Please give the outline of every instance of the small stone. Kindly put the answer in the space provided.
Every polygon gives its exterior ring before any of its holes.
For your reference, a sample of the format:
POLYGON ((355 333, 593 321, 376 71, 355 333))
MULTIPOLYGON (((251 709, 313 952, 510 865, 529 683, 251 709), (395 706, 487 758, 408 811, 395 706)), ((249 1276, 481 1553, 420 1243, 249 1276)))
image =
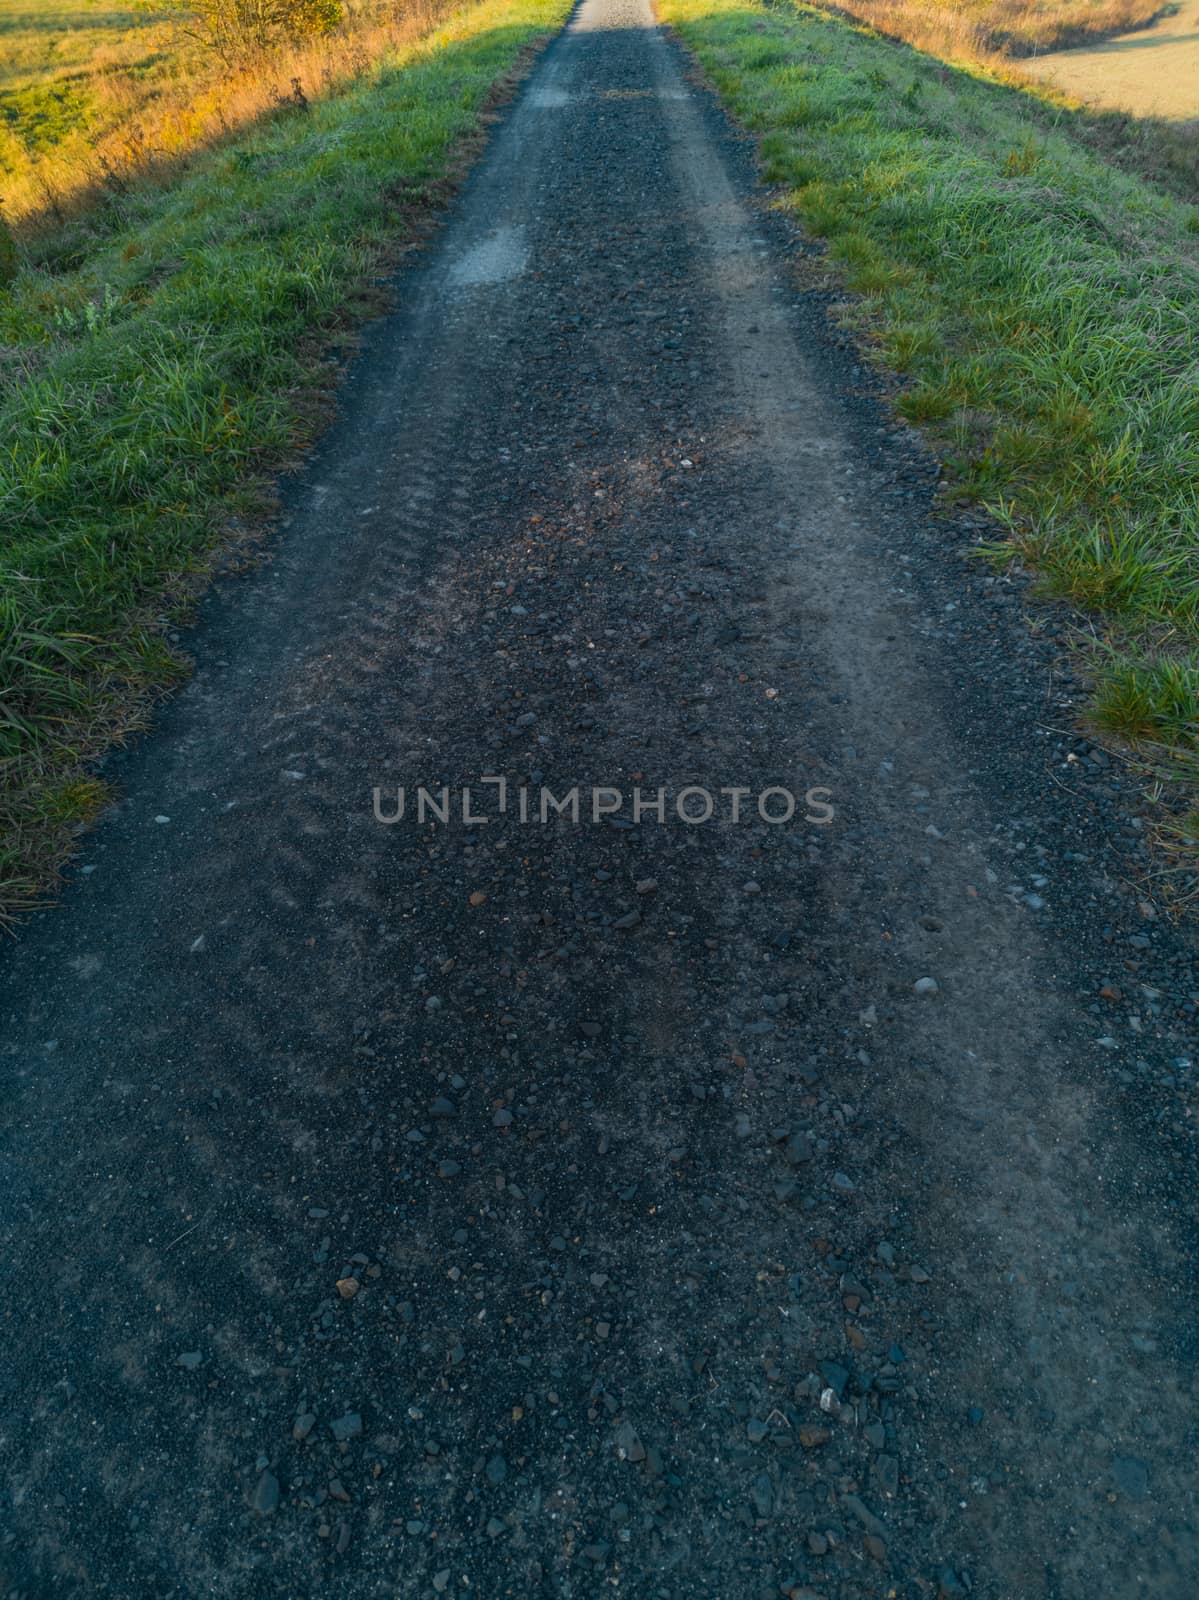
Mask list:
POLYGON ((914 993, 919 996, 930 996, 939 992, 939 984, 934 978, 926 976, 917 980, 913 986, 914 993))
POLYGON ((784 1148, 784 1154, 787 1161, 793 1165, 803 1164, 810 1160, 813 1152, 810 1137, 805 1133, 800 1131, 792 1134, 789 1138, 784 1148))
POLYGON ((315 1424, 316 1420, 316 1413, 306 1412, 299 1415, 294 1422, 292 1431, 293 1439, 300 1443, 306 1440, 315 1424))
POLYGON ((883 1524, 869 1509, 856 1493, 846 1493, 841 1496, 841 1504, 857 1519, 868 1535, 873 1536, 881 1541, 886 1530, 883 1524))
POLYGON ((831 1437, 831 1432, 827 1427, 817 1424, 807 1423, 801 1425, 798 1431, 799 1440, 802 1447, 809 1450, 818 1448, 826 1444, 831 1437))
POLYGON ((755 1417, 749 1419, 746 1429, 748 1440, 753 1444, 757 1444, 763 1441, 769 1435, 769 1428, 767 1423, 761 1419, 755 1417))
POLYGON ((252 1508, 260 1516, 268 1516, 277 1509, 280 1499, 280 1486, 276 1477, 268 1471, 264 1471, 258 1481, 253 1495, 252 1508))
POLYGON ((766 1520, 772 1517, 774 1502, 774 1490, 769 1474, 764 1471, 755 1478, 751 1491, 751 1498, 754 1511, 758 1519, 766 1520))
POLYGON ((336 1287, 341 1298, 345 1300, 353 1299, 359 1292, 361 1286, 358 1279, 352 1276, 337 1280, 336 1287))
POLYGON ((626 1420, 617 1427, 615 1437, 617 1451, 620 1458, 632 1462, 639 1462, 645 1460, 645 1449, 632 1424, 626 1420))
POLYGON ((856 1193, 856 1185, 848 1175, 840 1171, 833 1173, 831 1182, 834 1188, 843 1193, 856 1193))
POLYGON ((341 1442, 361 1437, 363 1433, 363 1422, 360 1414, 348 1412, 333 1421, 330 1426, 335 1439, 341 1442))
POLYGON ((508 1471, 506 1460, 502 1455, 497 1453, 488 1460, 485 1471, 487 1479, 493 1486, 497 1487, 505 1481, 508 1471))
POLYGON ((635 892, 642 896, 654 893, 657 889, 658 885, 656 880, 652 878, 648 878, 638 881, 635 885, 635 892))
POLYGON ((198 1351, 189 1351, 179 1355, 176 1360, 176 1365, 189 1371, 194 1370, 202 1364, 202 1353, 198 1351))
POLYGON ((1149 1473, 1147 1465, 1140 1459, 1132 1456, 1114 1455, 1112 1462, 1112 1475, 1118 1490, 1130 1499, 1139 1501, 1147 1498, 1149 1489, 1149 1473))
POLYGON ((449 1585, 451 1574, 451 1568, 444 1568, 435 1573, 432 1579, 432 1583, 434 1590, 438 1593, 444 1593, 449 1585))

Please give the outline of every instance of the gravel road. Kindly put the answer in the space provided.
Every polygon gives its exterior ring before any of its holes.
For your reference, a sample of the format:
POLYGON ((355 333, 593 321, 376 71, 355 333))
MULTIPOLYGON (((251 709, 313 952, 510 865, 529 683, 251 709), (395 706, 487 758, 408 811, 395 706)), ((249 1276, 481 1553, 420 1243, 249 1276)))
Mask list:
POLYGON ((1135 787, 1079 734, 1058 617, 961 551, 980 530, 937 494, 937 465, 889 414, 832 325, 802 243, 755 189, 751 142, 731 128, 640 0, 585 0, 505 116, 440 235, 399 280, 399 311, 373 325, 320 450, 289 484, 272 562, 212 590, 193 636, 195 679, 111 770, 124 799, 91 835, 64 898, 0 954, 3 1102, 0 1594, 16 1597, 530 1597, 1173 1600, 1199 1593, 1195 1514, 1195 936, 1153 913, 1135 787), (417 786, 449 790, 449 821, 417 816, 417 786), (686 787, 715 796, 707 822, 678 820, 686 787), (768 789, 799 796, 790 821, 762 820, 768 789), (591 820, 592 789, 619 790, 622 810, 591 820), (580 822, 538 805, 580 787, 580 822))

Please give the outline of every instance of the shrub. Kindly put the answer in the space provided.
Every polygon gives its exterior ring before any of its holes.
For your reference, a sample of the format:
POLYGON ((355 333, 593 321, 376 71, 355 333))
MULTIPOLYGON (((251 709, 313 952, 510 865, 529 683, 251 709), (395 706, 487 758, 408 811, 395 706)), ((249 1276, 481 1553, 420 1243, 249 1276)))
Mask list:
POLYGON ((269 51, 283 42, 303 40, 332 32, 343 19, 342 0, 190 0, 189 9, 193 22, 193 31, 225 60, 231 63, 269 51))

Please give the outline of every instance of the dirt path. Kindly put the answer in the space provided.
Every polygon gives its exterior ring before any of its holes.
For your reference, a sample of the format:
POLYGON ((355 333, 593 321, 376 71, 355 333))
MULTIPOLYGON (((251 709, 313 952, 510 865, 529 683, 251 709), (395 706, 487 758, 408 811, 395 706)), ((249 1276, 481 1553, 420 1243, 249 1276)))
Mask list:
POLYGON ((1069 94, 1102 107, 1175 120, 1199 120, 1199 0, 1179 0, 1172 13, 1152 27, 1114 37, 1094 46, 1054 52, 1020 62, 1021 70, 1046 79, 1069 94))
POLYGON ((1140 905, 1138 831, 1117 772, 1071 733, 1071 681, 1022 623, 1019 592, 955 554, 971 530, 934 513, 936 470, 866 393, 866 378, 790 271, 797 241, 756 202, 749 155, 636 0, 586 0, 502 125, 440 239, 402 284, 402 311, 376 326, 321 451, 293 486, 273 565, 214 592, 196 635, 197 677, 116 771, 127 799, 93 836, 64 906, 38 918, 0 963, 4 1126, 0 1592, 14 1596, 569 1596, 1088 1599, 1195 1595, 1193 945, 1140 905), (517 790, 621 789, 623 812, 599 823, 520 821, 517 790), (713 821, 630 824, 631 794, 712 790, 713 821), (829 790, 834 822, 763 823, 755 798, 770 787, 829 790), (474 826, 412 819, 415 785, 473 785, 474 826), (409 814, 390 827, 372 818, 372 787, 406 786, 409 814), (735 824, 723 786, 749 790, 735 824))

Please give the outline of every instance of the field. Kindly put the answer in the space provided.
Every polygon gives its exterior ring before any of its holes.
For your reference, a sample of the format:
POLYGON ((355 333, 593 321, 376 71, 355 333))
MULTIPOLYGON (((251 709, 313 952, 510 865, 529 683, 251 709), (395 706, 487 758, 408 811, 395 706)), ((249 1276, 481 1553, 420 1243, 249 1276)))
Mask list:
POLYGON ((1144 26, 1164 9, 1160 0, 956 0, 952 4, 931 0, 847 0, 838 9, 929 52, 950 60, 1022 57, 1080 45, 1090 40, 1144 26))
POLYGON ((131 108, 135 112, 169 87, 187 65, 187 54, 174 24, 162 14, 105 4, 105 0, 79 0, 68 8, 0 0, 0 169, 6 182, 25 168, 31 157, 64 150, 80 137, 110 131, 131 108))
POLYGON ((352 80, 368 66, 428 29, 447 5, 441 0, 418 0, 393 4, 351 0, 343 26, 330 38, 285 49, 270 58, 229 68, 196 40, 186 17, 150 5, 135 9, 86 0, 67 8, 0 0, 0 197, 10 223, 40 216, 62 217, 80 197, 120 184, 149 165, 172 171, 213 140, 230 136, 294 93, 295 80, 310 99, 352 80))

